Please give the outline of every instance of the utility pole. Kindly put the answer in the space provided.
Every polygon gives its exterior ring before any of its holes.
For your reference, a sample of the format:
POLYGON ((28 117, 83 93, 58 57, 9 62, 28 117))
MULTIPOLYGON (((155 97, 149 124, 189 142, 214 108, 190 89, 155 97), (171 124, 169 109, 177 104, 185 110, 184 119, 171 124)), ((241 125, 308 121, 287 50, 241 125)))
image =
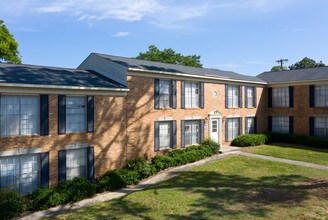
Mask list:
POLYGON ((282 59, 278 60, 275 62, 280 63, 280 70, 283 70, 283 63, 288 62, 288 59, 282 59))

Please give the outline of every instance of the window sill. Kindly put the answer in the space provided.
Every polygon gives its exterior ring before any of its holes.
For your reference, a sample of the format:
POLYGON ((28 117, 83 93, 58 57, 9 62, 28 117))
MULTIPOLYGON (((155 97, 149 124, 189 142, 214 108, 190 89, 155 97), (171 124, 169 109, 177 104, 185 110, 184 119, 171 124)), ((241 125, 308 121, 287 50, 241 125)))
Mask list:
POLYGON ((186 107, 183 109, 192 110, 198 110, 203 108, 197 107, 186 107))
POLYGON ((7 136, 3 135, 5 136, 0 135, 0 138, 31 138, 36 137, 40 137, 43 135, 37 134, 31 134, 27 135, 9 135, 7 136))
POLYGON ((86 134, 91 133, 93 132, 81 131, 76 131, 72 132, 67 132, 64 134, 70 134, 68 135, 75 134, 84 134, 85 133, 86 134))
POLYGON ((162 108, 155 108, 155 110, 170 110, 175 108, 169 107, 164 107, 162 108))

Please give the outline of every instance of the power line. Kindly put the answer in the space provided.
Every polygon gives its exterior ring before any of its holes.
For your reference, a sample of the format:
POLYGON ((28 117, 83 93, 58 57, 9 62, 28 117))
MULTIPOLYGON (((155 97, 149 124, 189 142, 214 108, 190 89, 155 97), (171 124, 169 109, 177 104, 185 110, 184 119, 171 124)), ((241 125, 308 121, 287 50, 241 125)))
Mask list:
POLYGON ((283 64, 286 62, 288 62, 288 59, 282 59, 278 60, 275 62, 280 63, 280 69, 283 70, 283 64))

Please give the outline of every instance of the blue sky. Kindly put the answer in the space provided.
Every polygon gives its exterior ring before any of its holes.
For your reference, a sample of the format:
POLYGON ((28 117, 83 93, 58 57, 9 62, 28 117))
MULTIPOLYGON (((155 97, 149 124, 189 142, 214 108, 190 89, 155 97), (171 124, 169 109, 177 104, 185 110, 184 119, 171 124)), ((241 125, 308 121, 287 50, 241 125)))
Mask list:
POLYGON ((328 0, 322 0, 164 0, 14 0, 0 0, 0 17, 5 23, 20 45, 19 49, 22 56, 23 63, 30 64, 76 68, 91 52, 95 52, 128 57, 136 56, 139 52, 146 51, 149 45, 154 44, 161 49, 170 48, 185 55, 199 54, 204 67, 233 71, 249 75, 256 75, 271 68, 277 59, 284 58, 290 59, 287 65, 297 62, 306 56, 328 64, 328 0))

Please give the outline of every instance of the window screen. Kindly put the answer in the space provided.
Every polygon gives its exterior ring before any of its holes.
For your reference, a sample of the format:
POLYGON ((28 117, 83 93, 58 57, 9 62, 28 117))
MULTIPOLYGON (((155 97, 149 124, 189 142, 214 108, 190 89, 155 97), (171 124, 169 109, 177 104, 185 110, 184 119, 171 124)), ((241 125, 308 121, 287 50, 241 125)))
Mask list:
POLYGON ((69 132, 82 132, 86 131, 86 119, 87 115, 86 99, 85 97, 67 96, 66 99, 66 131, 69 132))

